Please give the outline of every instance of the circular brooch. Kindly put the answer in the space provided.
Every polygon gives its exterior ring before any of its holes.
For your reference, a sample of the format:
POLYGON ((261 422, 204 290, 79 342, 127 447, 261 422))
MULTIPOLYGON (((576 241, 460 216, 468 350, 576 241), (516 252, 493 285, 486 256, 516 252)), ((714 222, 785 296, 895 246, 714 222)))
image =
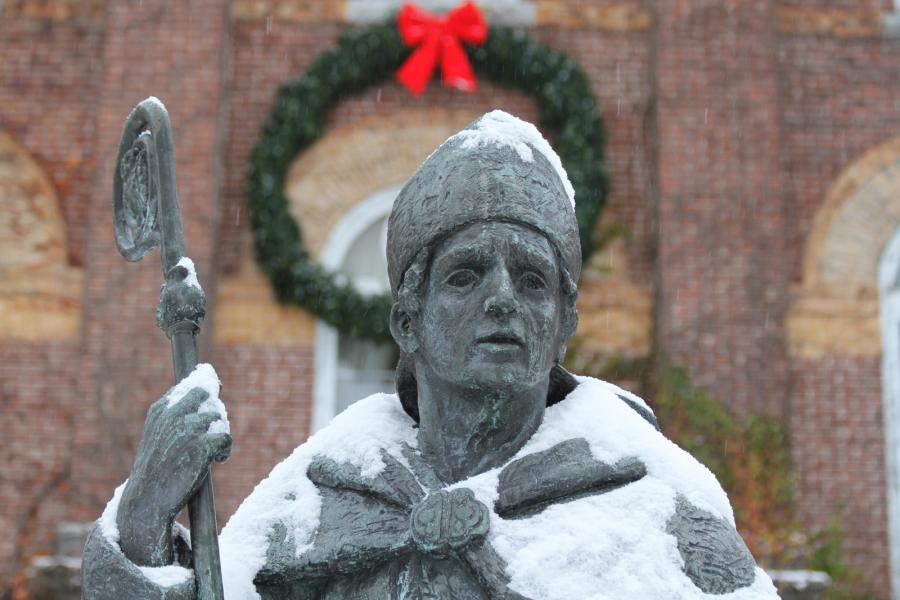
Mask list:
POLYGON ((441 490, 430 494, 413 508, 410 517, 410 522, 412 537, 417 548, 424 553, 444 556, 463 549, 474 543, 481 542, 489 531, 489 512, 487 507, 476 499, 472 491, 466 488, 458 488, 451 490, 441 490))

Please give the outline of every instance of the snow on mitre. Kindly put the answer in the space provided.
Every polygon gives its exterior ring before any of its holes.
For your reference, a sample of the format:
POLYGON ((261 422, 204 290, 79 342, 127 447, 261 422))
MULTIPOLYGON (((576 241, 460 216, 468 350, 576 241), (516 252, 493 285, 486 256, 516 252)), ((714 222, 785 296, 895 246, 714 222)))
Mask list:
POLYGON ((561 159, 534 125, 501 110, 493 110, 477 120, 468 128, 452 136, 449 140, 462 140, 461 148, 472 148, 483 145, 508 146, 515 150, 520 158, 526 162, 533 162, 532 147, 538 150, 548 161, 554 169, 562 182, 567 195, 574 209, 575 206, 575 191, 562 164, 561 159))

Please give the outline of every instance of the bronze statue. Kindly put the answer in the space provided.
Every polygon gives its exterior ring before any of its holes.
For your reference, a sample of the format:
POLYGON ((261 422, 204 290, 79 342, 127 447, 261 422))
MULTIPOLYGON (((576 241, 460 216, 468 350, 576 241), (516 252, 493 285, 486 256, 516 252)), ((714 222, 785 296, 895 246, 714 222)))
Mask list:
MULTIPOLYGON (((378 394, 357 402, 278 465, 238 509, 220 536, 225 597, 317 599, 382 598, 450 599, 703 598, 721 594, 737 599, 777 598, 775 590, 736 532, 728 499, 710 472, 660 433, 653 413, 642 400, 606 382, 571 375, 559 365, 577 323, 576 302, 581 259, 572 189, 556 155, 533 126, 495 110, 448 140, 428 158, 400 192, 390 217, 387 250, 393 305, 390 330, 401 350, 396 395, 378 394)), ((91 534, 84 555, 85 598, 197 598, 187 533, 173 519, 200 483, 214 458, 228 455, 230 438, 215 426, 221 413, 197 410, 218 395, 207 364, 151 407, 135 466, 91 534)))

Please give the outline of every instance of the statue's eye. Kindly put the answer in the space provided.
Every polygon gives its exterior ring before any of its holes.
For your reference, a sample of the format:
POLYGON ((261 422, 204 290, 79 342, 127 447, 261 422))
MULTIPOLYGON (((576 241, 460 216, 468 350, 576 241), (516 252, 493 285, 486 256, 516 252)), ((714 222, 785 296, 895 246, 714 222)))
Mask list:
POLYGON ((462 269, 452 272, 446 280, 446 283, 454 287, 466 287, 473 284, 477 281, 477 276, 475 272, 469 269, 462 269))
POLYGON ((546 289, 547 285, 543 277, 536 273, 531 271, 530 271, 523 274, 520 280, 521 285, 526 289, 531 290, 542 290, 546 289))

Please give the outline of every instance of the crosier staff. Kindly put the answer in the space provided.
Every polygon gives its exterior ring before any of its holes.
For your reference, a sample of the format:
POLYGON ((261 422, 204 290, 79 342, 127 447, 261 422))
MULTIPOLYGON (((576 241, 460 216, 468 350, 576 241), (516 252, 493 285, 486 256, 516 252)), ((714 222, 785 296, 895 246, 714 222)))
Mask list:
MULTIPOLYGON (((184 285, 189 263, 184 257, 184 237, 176 186, 174 155, 169 116, 163 104, 155 98, 148 98, 137 105, 128 116, 120 143, 114 178, 113 203, 115 236, 118 249, 127 260, 137 262, 158 245, 160 250, 165 281, 157 310, 157 325, 164 330, 171 342, 176 384, 192 372, 198 362, 196 336, 205 313, 205 297, 199 287, 184 285)), ((218 546, 216 519, 211 478, 208 472, 198 490, 188 503, 195 577, 198 600, 220 600, 224 598, 218 546)))

